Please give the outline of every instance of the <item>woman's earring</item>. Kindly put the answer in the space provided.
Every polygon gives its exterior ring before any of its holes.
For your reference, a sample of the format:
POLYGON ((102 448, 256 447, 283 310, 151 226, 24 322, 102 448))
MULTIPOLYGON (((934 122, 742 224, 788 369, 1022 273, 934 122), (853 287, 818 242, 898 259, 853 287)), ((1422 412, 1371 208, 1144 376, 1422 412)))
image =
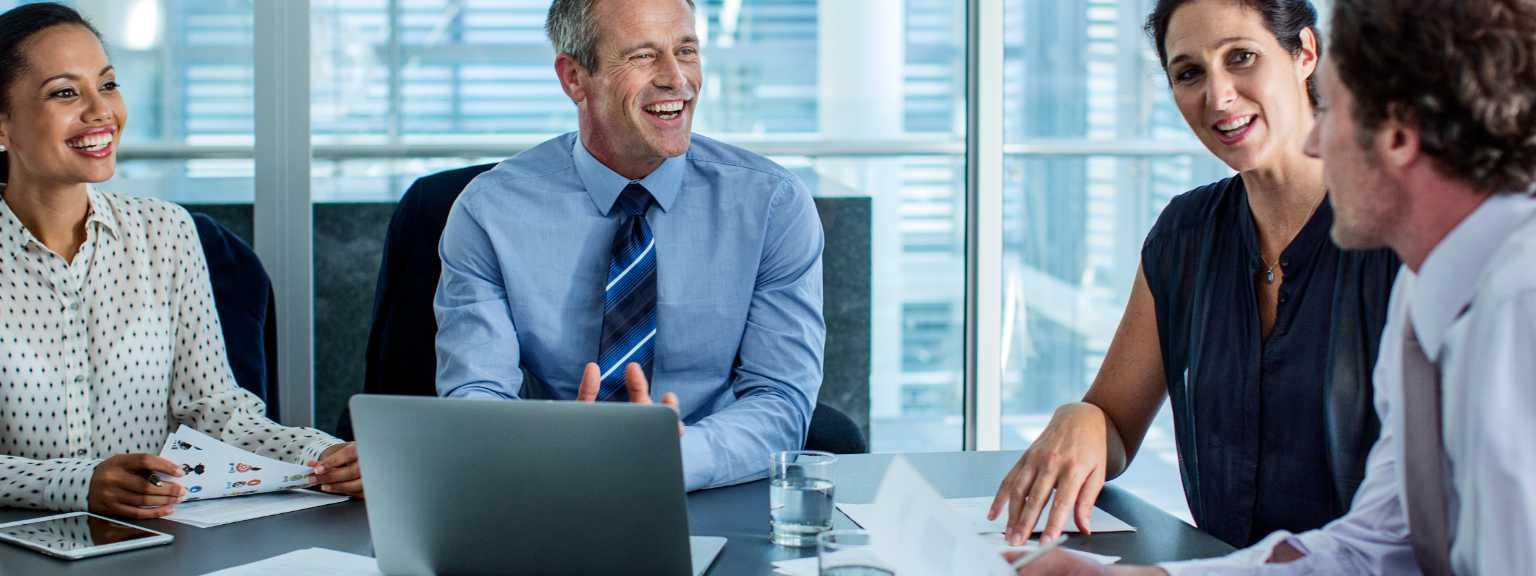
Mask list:
POLYGON ((4 152, 6 151, 6 147, 4 145, 0 145, 0 152, 4 152))

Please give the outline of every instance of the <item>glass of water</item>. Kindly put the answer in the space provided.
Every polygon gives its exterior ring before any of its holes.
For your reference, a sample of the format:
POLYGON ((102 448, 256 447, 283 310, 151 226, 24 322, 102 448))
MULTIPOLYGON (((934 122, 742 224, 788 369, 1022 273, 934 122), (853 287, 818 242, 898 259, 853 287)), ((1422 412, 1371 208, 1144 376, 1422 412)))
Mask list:
POLYGON ((830 529, 833 509, 834 485, 831 471, 837 459, 833 454, 817 451, 786 451, 773 454, 770 469, 770 508, 771 540, 778 545, 793 547, 811 547, 817 545, 817 535, 830 529))
POLYGON ((895 573, 889 566, 878 560, 871 545, 869 533, 863 530, 831 530, 822 533, 817 537, 819 576, 891 576, 895 573))

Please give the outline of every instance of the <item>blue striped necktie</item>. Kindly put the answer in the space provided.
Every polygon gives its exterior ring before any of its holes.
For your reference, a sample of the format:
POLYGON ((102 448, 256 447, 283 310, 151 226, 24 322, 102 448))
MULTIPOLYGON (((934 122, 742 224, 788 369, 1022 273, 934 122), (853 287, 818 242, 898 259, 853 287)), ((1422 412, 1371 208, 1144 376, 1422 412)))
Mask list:
POLYGON ((622 192, 616 203, 625 217, 614 237, 604 296, 604 310, 599 361, 602 377, 598 400, 605 400, 624 387, 625 365, 638 362, 649 379, 652 372, 656 331, 656 308, 657 298, 655 241, 645 215, 652 202, 651 194, 640 183, 630 183, 622 192))

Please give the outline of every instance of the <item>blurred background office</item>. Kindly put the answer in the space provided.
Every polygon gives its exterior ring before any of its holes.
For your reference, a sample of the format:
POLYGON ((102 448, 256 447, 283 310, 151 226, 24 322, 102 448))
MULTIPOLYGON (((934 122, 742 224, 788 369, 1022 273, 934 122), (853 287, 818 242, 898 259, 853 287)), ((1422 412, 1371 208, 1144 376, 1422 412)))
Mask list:
MULTIPOLYGON (((1022 448, 1043 428, 1055 406, 1081 397, 1097 371, 1129 293, 1144 235, 1170 197, 1230 173, 1195 141, 1169 98, 1166 80, 1140 28, 1151 0, 973 0, 696 0, 706 75, 695 130, 761 152, 798 173, 817 195, 827 233, 828 366, 822 401, 839 407, 864 429, 874 452, 1022 448)), ((362 389, 366 346, 382 245, 394 204, 416 178, 441 170, 497 161, 576 125, 575 110, 560 92, 542 27, 549 0, 73 0, 104 33, 131 109, 118 177, 105 186, 117 192, 164 198, 211 215, 256 247, 276 285, 282 420, 335 432, 346 398, 362 389)), ((1117 483, 1187 520, 1166 407, 1132 468, 1117 483)))

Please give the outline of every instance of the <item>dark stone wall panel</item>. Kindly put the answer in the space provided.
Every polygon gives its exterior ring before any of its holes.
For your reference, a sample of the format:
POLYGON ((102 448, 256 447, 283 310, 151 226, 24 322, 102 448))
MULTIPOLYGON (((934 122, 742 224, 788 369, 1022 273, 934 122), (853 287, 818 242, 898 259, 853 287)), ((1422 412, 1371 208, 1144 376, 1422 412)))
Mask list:
POLYGON ((338 420, 349 398, 362 390, 365 371, 366 350, 372 319, 375 289, 382 255, 383 240, 395 205, 382 203, 356 204, 331 203, 316 205, 314 213, 315 231, 315 369, 317 421, 323 429, 334 433, 339 424, 338 420))

